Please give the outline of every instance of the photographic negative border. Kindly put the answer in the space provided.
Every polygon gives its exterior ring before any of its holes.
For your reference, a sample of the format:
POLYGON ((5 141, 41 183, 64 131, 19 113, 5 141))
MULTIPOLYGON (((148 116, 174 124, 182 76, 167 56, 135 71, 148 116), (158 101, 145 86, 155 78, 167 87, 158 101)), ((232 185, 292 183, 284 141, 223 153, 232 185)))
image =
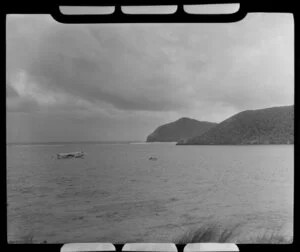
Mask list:
MULTIPOLYGON (((2 59, 5 67, 6 61, 6 43, 5 39, 6 33, 6 14, 50 14, 56 21, 66 23, 174 23, 199 23, 203 22, 208 23, 236 22, 243 19, 249 12, 258 12, 291 13, 294 18, 294 78, 295 82, 294 103, 295 112, 294 129, 295 142, 294 147, 294 220, 293 244, 238 244, 240 251, 264 251, 268 250, 277 251, 295 251, 298 244, 297 219, 297 203, 296 199, 297 185, 296 181, 299 172, 296 169, 298 162, 297 158, 300 154, 297 147, 298 139, 299 120, 297 118, 298 105, 296 101, 299 87, 297 86, 299 79, 299 74, 295 69, 300 69, 299 50, 295 45, 300 45, 300 40, 299 35, 300 31, 299 12, 297 12, 296 1, 266 1, 255 3, 251 1, 244 3, 241 1, 185 1, 179 2, 173 1, 169 2, 160 0, 162 1, 145 1, 138 3, 131 1, 86 1, 79 3, 75 1, 59 1, 58 3, 42 2, 37 3, 24 1, 20 3, 8 2, 1 9, 2 47, 2 59), (209 15, 194 15, 188 14, 183 11, 183 4, 212 4, 215 3, 240 3, 240 9, 235 13, 231 14, 209 15), (106 15, 77 16, 79 15, 64 16, 59 10, 60 5, 67 6, 115 6, 115 13, 106 15), (173 14, 146 14, 130 15, 122 13, 121 8, 122 5, 178 5, 177 11, 173 14)), ((2 235, 2 240, 5 247, 6 251, 26 249, 30 249, 30 251, 40 251, 42 249, 46 251, 59 251, 63 244, 7 244, 7 235, 2 235)), ((1 169, 3 182, 1 191, 3 205, 7 206, 6 169, 1 169)), ((1 234, 7 234, 7 208, 3 206, 3 211, 1 215, 3 222, 1 226, 5 231, 1 234)), ((184 248, 185 244, 176 244, 178 252, 182 252, 184 248)), ((114 244, 117 252, 121 251, 124 244, 114 244)), ((6 78, 6 68, 1 67, 3 78, 5 84, 6 78)), ((6 119, 6 95, 3 100, 4 114, 6 119)), ((6 168, 6 155, 3 160, 6 168)), ((3 137, 6 141, 6 130, 3 137)), ((6 94, 5 86, 2 94, 6 94)))

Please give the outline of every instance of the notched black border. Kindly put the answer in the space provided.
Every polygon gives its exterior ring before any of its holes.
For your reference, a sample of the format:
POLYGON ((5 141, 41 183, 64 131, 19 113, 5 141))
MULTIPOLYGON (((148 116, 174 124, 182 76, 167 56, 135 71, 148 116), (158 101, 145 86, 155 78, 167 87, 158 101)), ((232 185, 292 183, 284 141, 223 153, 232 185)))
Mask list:
POLYGON ((184 11, 182 3, 181 5, 177 5, 177 9, 175 13, 169 14, 127 14, 121 11, 121 5, 115 5, 115 10, 112 14, 98 15, 65 15, 61 13, 58 6, 54 9, 52 13, 52 17, 57 21, 63 23, 131 23, 135 22, 142 23, 171 23, 175 22, 190 23, 204 22, 205 23, 219 23, 236 22, 242 20, 247 14, 245 10, 241 6, 237 12, 230 14, 189 14, 184 11))
MULTIPOLYGON (((11 2, 3 3, 0 9, 2 20, 2 33, 3 37, 0 41, 5 43, 2 49, 3 57, 1 57, 5 67, 6 59, 5 35, 6 31, 6 14, 50 14, 56 21, 64 23, 168 23, 217 23, 236 22, 241 20, 250 12, 260 12, 289 13, 293 14, 294 20, 295 38, 294 36, 295 62, 294 66, 295 74, 295 102, 294 106, 295 120, 294 125, 295 139, 294 150, 295 162, 294 167, 297 167, 297 158, 300 154, 297 147, 298 139, 298 130, 300 126, 297 113, 298 109, 297 100, 299 75, 296 70, 300 69, 299 50, 297 50, 296 45, 300 45, 298 18, 300 8, 297 8, 296 1, 261 1, 254 3, 254 1, 231 1, 225 0, 207 1, 182 1, 178 3, 174 1, 166 1, 162 0, 158 1, 151 1, 147 0, 138 2, 128 1, 112 1, 102 0, 94 1, 89 0, 80 2, 72 1, 60 1, 57 3, 44 2, 40 1, 35 3, 24 1, 19 3, 11 2), (189 14, 183 11, 183 4, 215 4, 229 3, 240 3, 240 7, 237 12, 230 14, 209 15, 195 14, 189 14), (134 14, 134 15, 122 13, 121 6, 134 6, 137 5, 178 5, 177 11, 172 14, 134 14), (59 6, 116 6, 114 14, 96 15, 65 15, 60 12, 59 6)), ((294 168, 294 240, 292 244, 237 244, 238 248, 242 251, 296 251, 298 233, 296 227, 297 220, 296 210, 297 202, 295 197, 297 184, 297 177, 298 171, 294 168)), ((15 251, 29 250, 33 252, 42 250, 44 251, 59 252, 63 244, 7 244, 7 234, 1 237, 6 251, 15 251)), ((6 234, 7 230, 7 217, 6 206, 4 209, 4 198, 6 205, 7 200, 6 183, 6 169, 2 169, 2 176, 0 176, 3 180, 1 191, 3 202, 3 211, 1 216, 5 221, 1 226, 4 230, 1 234, 6 234)), ((1 100, 3 103, 3 113, 6 118, 6 96, 1 100)), ((116 252, 121 252, 124 244, 113 244, 116 248, 116 252)), ((185 244, 175 244, 179 252, 183 252, 185 244)), ((2 67, 2 76, 6 77, 6 68, 2 67)), ((6 168, 6 150, 4 150, 4 163, 6 168)), ((6 143, 6 129, 3 133, 3 138, 6 143)), ((6 94, 6 86, 2 85, 4 89, 2 94, 6 94)))

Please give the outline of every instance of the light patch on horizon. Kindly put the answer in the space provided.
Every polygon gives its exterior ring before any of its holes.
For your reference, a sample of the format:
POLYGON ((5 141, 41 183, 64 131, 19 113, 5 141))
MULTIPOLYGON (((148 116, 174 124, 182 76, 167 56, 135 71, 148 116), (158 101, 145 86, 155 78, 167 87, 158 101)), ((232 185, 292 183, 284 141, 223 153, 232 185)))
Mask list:
POLYGON ((293 20, 290 14, 250 14, 239 23, 225 24, 84 24, 73 25, 57 23, 49 15, 7 15, 7 73, 6 90, 8 141, 16 142, 29 141, 50 141, 61 138, 78 139, 78 133, 89 139, 98 140, 144 140, 148 134, 161 124, 176 120, 181 117, 189 117, 205 121, 219 122, 242 110, 294 104, 293 20), (63 127, 53 127, 58 117, 63 127), (64 128, 69 128, 68 137, 64 132, 64 128), (43 129, 37 129, 35 125, 43 125, 43 129), (82 134, 86 129, 90 132, 82 134))

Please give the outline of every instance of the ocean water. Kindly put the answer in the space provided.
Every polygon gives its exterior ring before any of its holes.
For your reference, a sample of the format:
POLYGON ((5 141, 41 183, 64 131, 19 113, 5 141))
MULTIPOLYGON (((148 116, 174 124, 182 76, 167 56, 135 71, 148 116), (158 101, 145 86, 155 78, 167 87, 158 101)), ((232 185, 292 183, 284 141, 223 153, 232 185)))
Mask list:
POLYGON ((169 143, 133 144, 97 144, 91 143, 75 144, 7 145, 7 222, 9 242, 25 242, 29 240, 35 243, 46 241, 50 243, 85 242, 111 242, 115 243, 136 242, 171 242, 190 231, 212 223, 216 223, 225 227, 238 224, 238 237, 241 243, 251 241, 252 237, 261 236, 266 232, 275 232, 290 239, 293 234, 293 209, 294 145, 228 146, 178 146, 169 143), (81 151, 88 153, 84 159, 55 159, 54 154, 61 152, 81 151), (155 156, 158 160, 149 160, 149 156, 155 156))

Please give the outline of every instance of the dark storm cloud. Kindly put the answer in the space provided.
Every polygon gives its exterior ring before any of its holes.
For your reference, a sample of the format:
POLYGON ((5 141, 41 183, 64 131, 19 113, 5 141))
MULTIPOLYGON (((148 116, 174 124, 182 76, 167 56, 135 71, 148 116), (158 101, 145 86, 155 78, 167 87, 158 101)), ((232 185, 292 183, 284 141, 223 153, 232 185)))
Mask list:
POLYGON ((11 98, 7 99, 6 105, 7 107, 7 112, 31 112, 38 111, 38 107, 39 107, 38 103, 34 100, 29 98, 19 97, 17 98, 11 98))
POLYGON ((33 39, 30 35, 35 32, 29 27, 30 20, 26 20, 27 27, 17 26, 15 20, 8 24, 10 29, 9 35, 16 39, 11 39, 11 51, 20 48, 21 40, 26 49, 17 58, 13 51, 12 59, 8 60, 11 70, 20 68, 42 88, 53 92, 66 93, 90 102, 106 102, 121 110, 131 110, 168 111, 189 108, 197 101, 210 101, 223 102, 238 109, 242 109, 253 104, 262 99, 255 90, 249 89, 245 94, 243 85, 255 84, 257 90, 264 89, 270 93, 270 98, 279 97, 273 87, 284 69, 277 72, 279 53, 278 46, 291 46, 283 41, 276 42, 277 38, 284 35, 280 33, 284 27, 276 20, 277 27, 270 30, 273 19, 262 16, 260 20, 265 22, 265 28, 258 29, 245 21, 237 24, 215 26, 211 24, 203 25, 200 30, 199 26, 178 24, 174 25, 85 25, 71 26, 53 23, 44 20, 45 25, 34 25, 38 35, 33 39), (268 67, 273 73, 273 81, 262 70, 266 72, 268 67), (267 80, 274 83, 268 85, 267 80))
MULTIPOLYGON (((30 77, 34 79, 36 83, 42 87, 59 92, 64 92, 74 95, 91 102, 104 101, 109 103, 119 109, 130 110, 174 110, 186 105, 183 100, 173 99, 173 94, 169 90, 173 85, 174 78, 165 76, 162 67, 166 61, 167 57, 160 53, 153 54, 144 50, 142 44, 139 45, 138 38, 129 41, 123 38, 128 33, 123 30, 112 32, 105 28, 95 32, 95 28, 87 27, 83 30, 82 27, 74 27, 61 26, 57 27, 49 27, 49 32, 40 37, 39 42, 35 50, 35 54, 23 68, 30 77)), ((129 33, 134 33, 130 28, 129 33)), ((173 91, 176 96, 176 90, 173 91)), ((129 38, 133 38, 128 34, 129 38)))
MULTIPOLYGON (((114 132, 132 132, 130 136, 134 137, 134 132, 139 132, 139 137, 147 135, 151 125, 159 125, 186 116, 208 121, 218 122, 241 110, 293 104, 294 95, 293 80, 293 28, 291 15, 281 14, 250 14, 241 22, 229 24, 92 24, 69 25, 57 23, 48 15, 12 15, 7 18, 7 112, 46 113, 48 117, 33 116, 33 120, 54 120, 56 114, 65 115, 63 122, 65 126, 73 127, 74 121, 85 121, 81 129, 78 125, 76 133, 90 126, 90 135, 102 135, 123 138, 122 134, 113 134, 110 130, 114 124, 114 132), (98 125, 105 125, 100 134, 98 125), (126 124, 128 128, 122 128, 126 124)), ((50 130, 46 123, 44 131, 50 130)))
POLYGON ((8 84, 6 84, 6 97, 9 98, 17 97, 19 96, 17 92, 16 92, 14 88, 10 87, 12 86, 8 84))

